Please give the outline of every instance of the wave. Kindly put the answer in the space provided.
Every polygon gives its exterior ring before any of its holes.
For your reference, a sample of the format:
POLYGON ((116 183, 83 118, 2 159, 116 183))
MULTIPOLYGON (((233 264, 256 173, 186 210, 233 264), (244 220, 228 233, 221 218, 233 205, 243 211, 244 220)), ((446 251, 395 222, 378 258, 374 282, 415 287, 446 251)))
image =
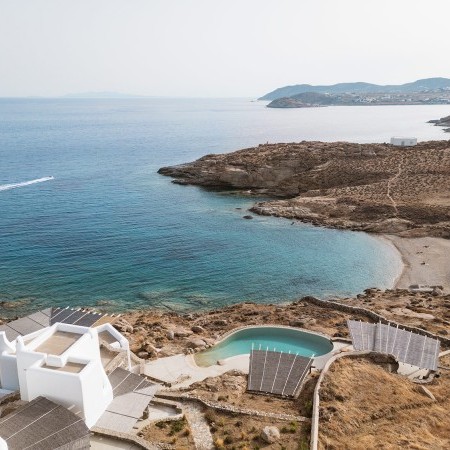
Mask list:
POLYGON ((48 177, 44 177, 37 179, 32 180, 13 184, 8 184, 0 185, 0 191, 4 191, 8 190, 22 187, 38 183, 49 181, 54 179, 53 175, 48 177))

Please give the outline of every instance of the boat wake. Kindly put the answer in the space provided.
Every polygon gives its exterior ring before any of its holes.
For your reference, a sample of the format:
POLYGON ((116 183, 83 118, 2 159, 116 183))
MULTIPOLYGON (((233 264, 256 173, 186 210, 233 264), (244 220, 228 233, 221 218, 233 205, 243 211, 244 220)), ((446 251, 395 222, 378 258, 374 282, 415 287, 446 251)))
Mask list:
POLYGON ((0 191, 4 191, 8 190, 22 187, 38 183, 49 181, 54 179, 53 175, 48 177, 45 177, 28 181, 22 182, 21 183, 9 184, 0 185, 0 191))

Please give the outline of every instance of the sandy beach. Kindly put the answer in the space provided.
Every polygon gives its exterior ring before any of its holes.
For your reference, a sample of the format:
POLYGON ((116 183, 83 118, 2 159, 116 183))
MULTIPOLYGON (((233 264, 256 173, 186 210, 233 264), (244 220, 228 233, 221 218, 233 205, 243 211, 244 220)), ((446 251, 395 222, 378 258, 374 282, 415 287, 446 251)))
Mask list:
POLYGON ((444 287, 445 292, 450 292, 450 240, 439 238, 430 237, 416 238, 404 238, 392 235, 384 235, 383 237, 389 240, 398 250, 402 257, 404 268, 402 273, 396 282, 395 288, 407 288, 412 284, 417 284, 440 285, 444 287))

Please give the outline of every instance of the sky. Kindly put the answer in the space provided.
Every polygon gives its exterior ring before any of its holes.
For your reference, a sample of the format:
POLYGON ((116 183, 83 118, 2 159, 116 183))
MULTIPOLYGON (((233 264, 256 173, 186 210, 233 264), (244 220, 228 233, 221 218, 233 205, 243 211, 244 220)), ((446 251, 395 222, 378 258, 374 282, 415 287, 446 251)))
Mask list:
POLYGON ((258 97, 281 86, 304 83, 315 84, 332 84, 340 82, 363 81, 381 84, 400 84, 418 79, 438 76, 450 78, 450 62, 448 43, 450 0, 77 0, 0 0, 0 96, 57 96, 73 93, 107 91, 153 96, 186 97, 258 97))

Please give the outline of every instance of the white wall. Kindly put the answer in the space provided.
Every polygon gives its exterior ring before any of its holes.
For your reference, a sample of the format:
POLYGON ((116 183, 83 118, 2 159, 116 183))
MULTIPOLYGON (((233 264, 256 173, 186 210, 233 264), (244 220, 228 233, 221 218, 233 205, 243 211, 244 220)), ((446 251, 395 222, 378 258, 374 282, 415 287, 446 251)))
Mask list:
POLYGON ((81 412, 88 427, 93 427, 113 399, 112 387, 102 365, 97 331, 107 330, 116 338, 121 347, 129 351, 128 341, 110 325, 103 326, 98 330, 94 328, 80 327, 74 325, 58 323, 37 334, 34 340, 30 340, 19 336, 15 342, 16 352, 12 354, 9 348, 0 353, 0 380, 4 388, 14 390, 20 388, 21 400, 30 401, 39 396, 43 396, 66 407, 74 406, 73 412, 81 412), (52 335, 56 330, 80 334, 79 338, 62 355, 49 355, 34 351, 38 346, 52 335), (64 367, 68 362, 80 363, 84 365, 80 372, 75 373, 41 367, 45 364, 60 368, 64 367))
POLYGON ((413 146, 417 144, 417 139, 415 138, 401 137, 392 137, 390 142, 392 145, 399 146, 413 146))
POLYGON ((3 389, 12 390, 14 391, 19 389, 19 381, 17 367, 17 361, 15 355, 2 354, 4 355, 0 355, 0 385, 3 389))

